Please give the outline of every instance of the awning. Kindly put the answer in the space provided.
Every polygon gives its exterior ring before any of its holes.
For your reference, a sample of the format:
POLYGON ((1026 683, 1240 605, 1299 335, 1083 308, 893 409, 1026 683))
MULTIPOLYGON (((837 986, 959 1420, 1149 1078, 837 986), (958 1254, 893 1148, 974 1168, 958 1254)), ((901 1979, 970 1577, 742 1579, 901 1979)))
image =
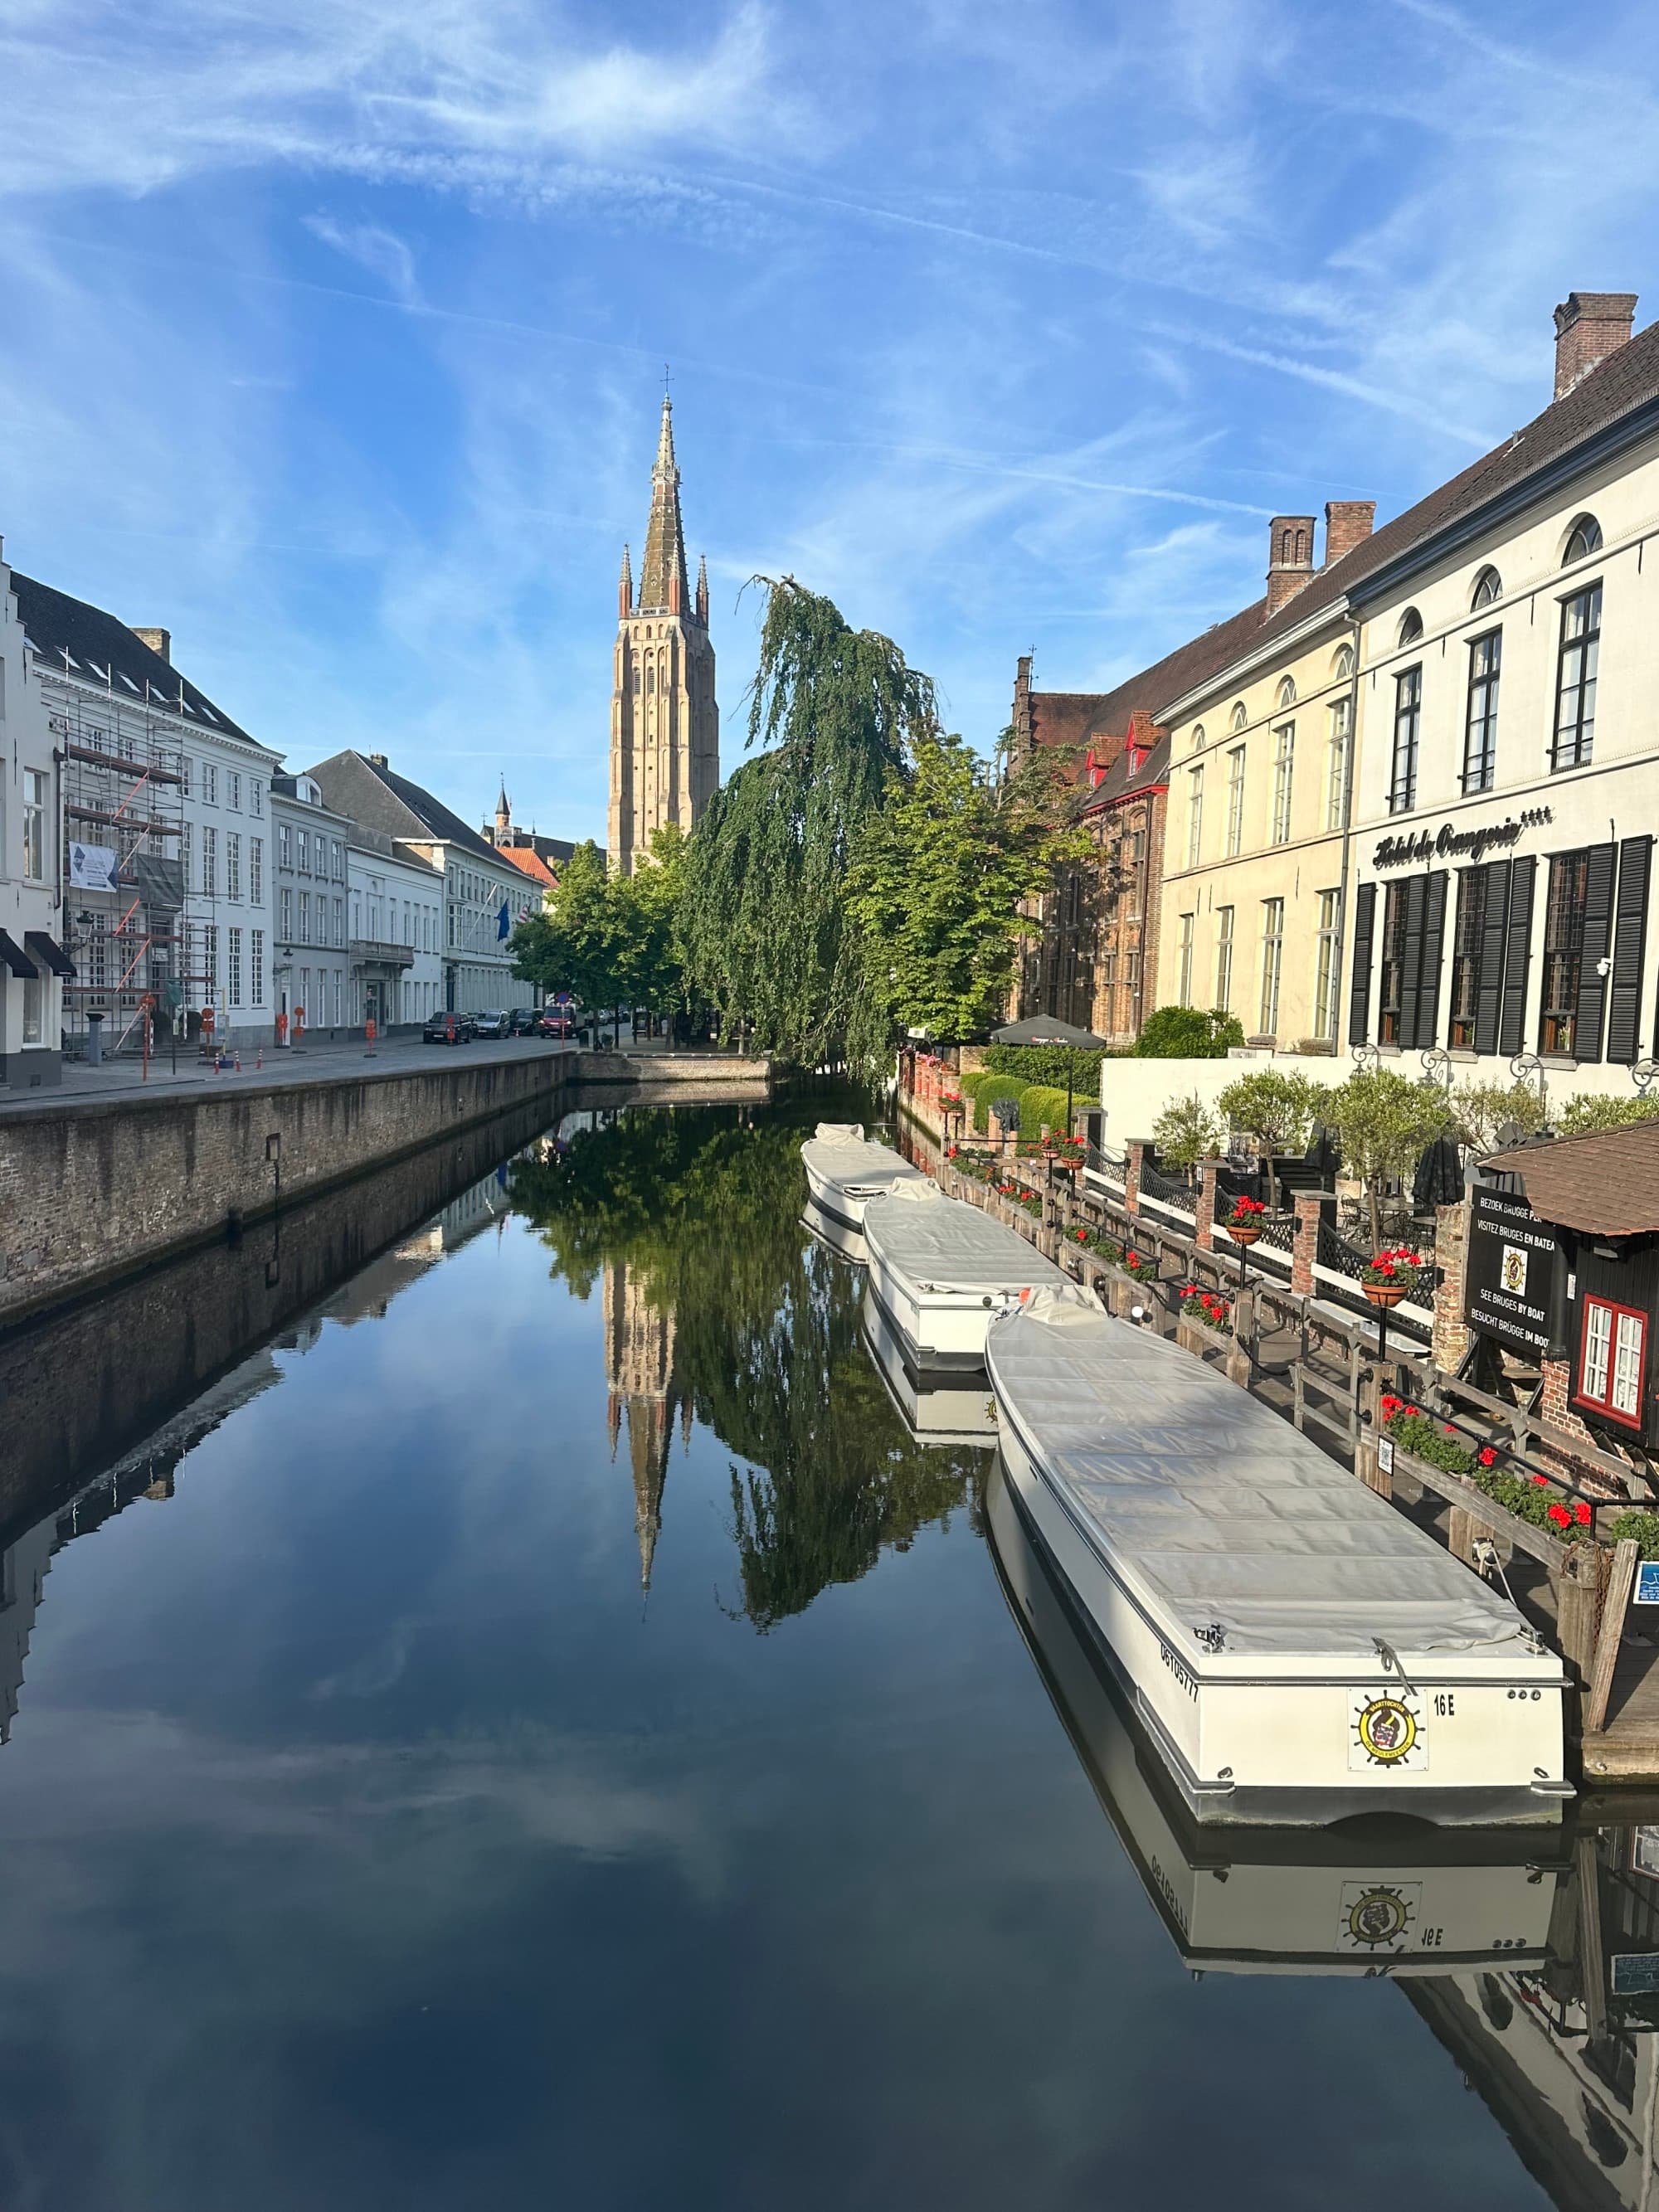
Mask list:
POLYGON ((38 980, 40 972, 33 963, 7 932, 0 928, 0 961, 13 975, 27 980, 38 980))
POLYGON ((61 978, 74 979, 77 972, 73 962, 46 932, 37 930, 25 931, 25 942, 28 951, 38 963, 44 962, 46 968, 61 978))

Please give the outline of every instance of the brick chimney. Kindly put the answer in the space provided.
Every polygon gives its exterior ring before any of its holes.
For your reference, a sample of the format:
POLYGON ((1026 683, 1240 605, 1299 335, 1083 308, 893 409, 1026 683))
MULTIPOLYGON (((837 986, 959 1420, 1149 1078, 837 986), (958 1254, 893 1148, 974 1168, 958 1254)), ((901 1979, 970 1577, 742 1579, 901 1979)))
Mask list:
POLYGON ((1326 539, 1324 565, 1328 568, 1372 534, 1376 508, 1375 500, 1328 501, 1325 507, 1326 539))
POLYGON ((1313 551, 1315 518, 1311 515, 1282 515, 1273 518, 1270 526, 1270 559, 1267 579, 1267 619, 1270 619, 1310 581, 1314 573, 1313 551))
POLYGON ((131 626, 134 635, 170 665, 171 634, 169 630, 157 627, 143 627, 131 626))
POLYGON ((1638 295, 1571 292, 1565 301, 1555 308, 1556 349, 1554 396, 1558 400, 1572 389, 1591 369, 1631 339, 1638 295))

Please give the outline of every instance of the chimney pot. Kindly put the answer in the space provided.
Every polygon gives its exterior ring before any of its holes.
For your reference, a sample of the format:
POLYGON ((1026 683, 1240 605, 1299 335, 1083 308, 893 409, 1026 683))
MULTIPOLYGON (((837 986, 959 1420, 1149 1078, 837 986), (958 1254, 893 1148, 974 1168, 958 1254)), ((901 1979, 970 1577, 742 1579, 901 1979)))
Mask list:
POLYGON ((171 634, 166 628, 134 626, 131 628, 134 635, 170 665, 171 634))
POLYGON ((381 769, 386 769, 389 767, 388 757, 383 752, 374 751, 370 753, 368 757, 371 764, 381 769))
POLYGON ((1314 572, 1313 559, 1315 519, 1311 514, 1274 516, 1270 524, 1270 557, 1267 580, 1267 619, 1270 619, 1309 582, 1314 572))
POLYGON ((1630 341, 1638 298, 1636 294, 1574 292, 1554 310, 1556 340, 1554 398, 1560 399, 1603 360, 1630 341))
POLYGON ((1324 565, 1328 568, 1373 534, 1376 503, 1374 500, 1328 501, 1325 507, 1326 536, 1324 565))

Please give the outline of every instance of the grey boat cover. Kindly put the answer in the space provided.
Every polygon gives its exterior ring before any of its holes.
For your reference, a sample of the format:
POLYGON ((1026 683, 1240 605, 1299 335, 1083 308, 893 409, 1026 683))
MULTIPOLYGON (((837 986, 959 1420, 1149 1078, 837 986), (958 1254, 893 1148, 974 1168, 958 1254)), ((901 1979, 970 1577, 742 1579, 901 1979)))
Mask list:
POLYGON ((848 1189, 870 1190, 898 1182, 927 1182, 923 1171, 904 1159, 892 1148, 864 1139, 862 1124, 818 1123, 815 1135, 800 1146, 802 1158, 824 1180, 848 1189))
POLYGON ((1073 1285, 992 1320, 986 1360, 999 1405, 1121 1579, 1157 1620, 1198 1651, 1379 1661, 1379 1638, 1410 1668, 1412 1655, 1455 1651, 1523 1663, 1535 1648, 1516 1609, 1387 1503, 1258 1401, 1171 1342, 1104 1312, 1073 1285), (1218 1648, 1192 1633, 1214 1624, 1224 1632, 1218 1648))
POLYGON ((945 1197, 931 1180, 896 1185, 866 1206, 864 1219, 866 1246, 894 1273, 919 1291, 1016 1293, 1041 1287, 1064 1288, 1067 1279, 1014 1230, 969 1203, 945 1197))

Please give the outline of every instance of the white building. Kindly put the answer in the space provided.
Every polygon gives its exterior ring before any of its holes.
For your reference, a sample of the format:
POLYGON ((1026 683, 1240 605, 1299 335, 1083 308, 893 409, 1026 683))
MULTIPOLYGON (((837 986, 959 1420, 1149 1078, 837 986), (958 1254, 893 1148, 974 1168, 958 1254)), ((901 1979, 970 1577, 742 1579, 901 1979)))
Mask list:
POLYGON ((56 1085, 61 1071, 62 989, 74 971, 63 947, 60 756, 40 690, 28 665, 23 629, 7 567, 0 552, 0 1086, 21 1091, 56 1085))
POLYGON ((353 826, 348 818, 325 807, 318 787, 310 777, 279 775, 272 778, 270 794, 273 895, 272 983, 276 1042, 291 1046, 307 1035, 320 1042, 335 1042, 356 1024, 352 992, 352 955, 348 942, 348 846, 353 826))
POLYGON ((446 890, 442 874, 420 852, 362 823, 354 824, 349 854, 354 1021, 361 1024, 373 1018, 381 1033, 394 1026, 420 1024, 444 1003, 442 955, 446 890))

